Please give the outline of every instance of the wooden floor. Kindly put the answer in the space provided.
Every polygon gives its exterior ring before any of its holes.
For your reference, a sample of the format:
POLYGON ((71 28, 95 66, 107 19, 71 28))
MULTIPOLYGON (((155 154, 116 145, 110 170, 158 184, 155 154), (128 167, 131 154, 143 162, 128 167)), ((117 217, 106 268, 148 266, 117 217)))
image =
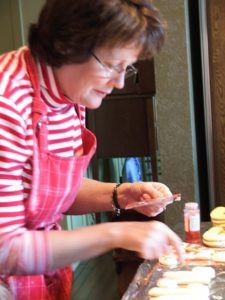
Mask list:
POLYGON ((73 287, 72 300, 119 300, 118 290, 117 285, 117 279, 115 269, 115 264, 112 258, 112 254, 111 252, 96 258, 89 261, 84 262, 80 263, 78 267, 74 273, 73 287))

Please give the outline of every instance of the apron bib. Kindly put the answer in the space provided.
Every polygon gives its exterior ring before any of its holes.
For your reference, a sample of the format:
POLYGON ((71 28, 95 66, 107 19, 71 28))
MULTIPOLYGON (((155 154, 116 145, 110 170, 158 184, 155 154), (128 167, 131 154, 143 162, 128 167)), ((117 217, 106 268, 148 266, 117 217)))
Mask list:
MULTIPOLYGON (((66 212, 73 202, 79 190, 86 170, 96 148, 96 140, 94 135, 84 127, 82 132, 83 150, 83 155, 78 157, 60 157, 52 153, 48 150, 47 113, 47 108, 45 103, 41 100, 38 76, 35 63, 28 49, 25 54, 26 63, 31 82, 33 86, 35 94, 33 102, 32 115, 34 134, 34 143, 32 163, 32 181, 30 194, 26 204, 26 217, 28 230, 55 230, 60 229, 58 221, 62 219, 62 213, 66 212)), ((72 279, 72 270, 70 266, 65 268, 57 270, 53 273, 31 276, 9 276, 6 281, 17 300, 69 300, 71 291, 72 279)))

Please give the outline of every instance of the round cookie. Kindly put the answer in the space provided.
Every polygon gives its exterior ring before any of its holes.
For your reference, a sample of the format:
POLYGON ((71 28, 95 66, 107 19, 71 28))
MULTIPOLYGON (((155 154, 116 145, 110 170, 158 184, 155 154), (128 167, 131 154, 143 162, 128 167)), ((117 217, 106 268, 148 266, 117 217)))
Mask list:
POLYGON ((168 254, 160 256, 158 260, 159 260, 159 263, 165 266, 172 267, 174 267, 178 265, 178 262, 177 255, 173 254, 168 254))
POLYGON ((220 226, 225 227, 225 207, 221 206, 219 206, 215 208, 211 211, 210 215, 211 219, 211 220, 214 226, 220 226))
POLYGON ((208 246, 213 247, 225 247, 225 230, 223 227, 219 226, 215 226, 213 227, 212 227, 207 231, 203 234, 203 243, 208 246))

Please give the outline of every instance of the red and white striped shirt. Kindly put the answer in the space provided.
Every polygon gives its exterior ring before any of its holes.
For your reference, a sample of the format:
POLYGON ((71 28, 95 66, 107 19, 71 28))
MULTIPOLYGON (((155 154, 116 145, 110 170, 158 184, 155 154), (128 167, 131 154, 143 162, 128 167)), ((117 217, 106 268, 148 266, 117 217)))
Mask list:
MULTIPOLYGON (((0 274, 5 273, 43 273, 47 271, 48 259, 48 246, 46 238, 46 233, 43 231, 29 231, 26 227, 25 203, 30 191, 32 168, 31 160, 33 148, 33 135, 32 120, 31 116, 34 91, 28 76, 24 56, 25 47, 18 50, 4 54, 0 58, 0 274)), ((80 105, 76 107, 63 96, 60 91, 54 78, 51 67, 39 63, 37 64, 40 81, 42 99, 47 104, 48 116, 48 143, 50 151, 60 156, 66 157, 74 155, 81 155, 83 150, 81 135, 81 125, 84 125, 85 119, 85 108, 80 105), (76 110, 79 110, 79 118, 76 111, 76 110)))

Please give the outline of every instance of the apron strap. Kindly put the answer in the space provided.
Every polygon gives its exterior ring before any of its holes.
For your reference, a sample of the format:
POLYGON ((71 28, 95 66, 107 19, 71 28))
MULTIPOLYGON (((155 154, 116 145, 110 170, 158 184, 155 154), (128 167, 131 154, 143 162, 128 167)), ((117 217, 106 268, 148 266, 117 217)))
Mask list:
POLYGON ((41 96, 39 80, 38 71, 35 62, 28 49, 25 53, 25 57, 28 74, 30 78, 32 86, 33 86, 34 94, 33 102, 32 107, 32 121, 33 127, 39 146, 40 149, 44 151, 48 151, 48 146, 47 133, 48 135, 47 126, 47 107, 45 103, 41 100, 41 96))

